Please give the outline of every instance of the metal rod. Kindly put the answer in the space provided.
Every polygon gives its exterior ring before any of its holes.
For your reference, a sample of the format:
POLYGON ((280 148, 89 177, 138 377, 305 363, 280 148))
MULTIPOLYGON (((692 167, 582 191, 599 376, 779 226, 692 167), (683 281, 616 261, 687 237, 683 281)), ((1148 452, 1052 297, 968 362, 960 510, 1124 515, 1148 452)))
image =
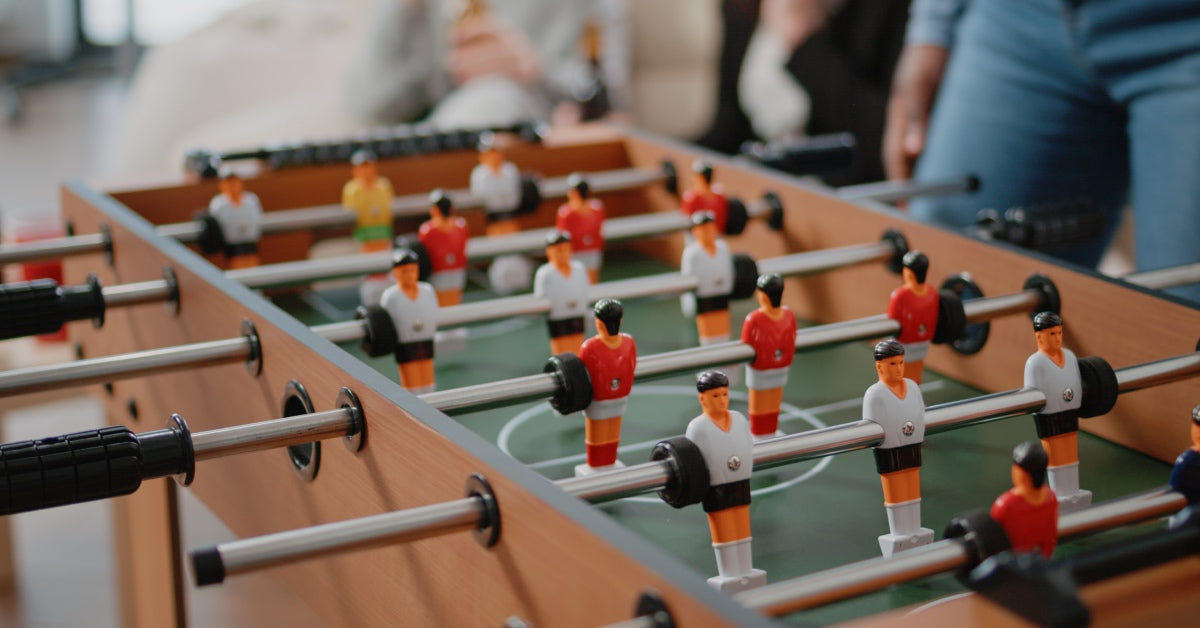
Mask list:
POLYGON ((312 442, 345 435, 353 428, 353 414, 348 408, 320 412, 192 433, 191 437, 195 460, 199 461, 243 453, 312 442))
MULTIPOLYGON (((810 274, 853 265, 890 259, 895 249, 891 244, 882 242, 791 254, 758 261, 759 273, 775 272, 785 275, 810 274)), ((443 327, 513 316, 545 313, 550 309, 549 301, 531 294, 526 294, 442 308, 438 313, 438 325, 443 327)), ((625 299, 646 296, 682 293, 697 288, 696 279, 674 272, 597 284, 590 287, 588 297, 593 302, 605 298, 625 299)))
POLYGON ((452 501, 345 521, 320 525, 219 544, 215 549, 219 554, 225 575, 233 575, 263 568, 291 563, 334 553, 413 541, 475 528, 485 515, 480 498, 470 497, 452 501))
MULTIPOLYGON (((776 583, 736 594, 735 599, 744 606, 770 616, 777 616, 850 598, 895 584, 957 569, 967 564, 969 557, 965 547, 960 540, 948 539, 896 554, 890 558, 874 558, 776 583)), ((1180 494, 1164 489, 1155 490, 1110 501, 1073 513, 1063 515, 1059 520, 1059 538, 1064 539, 1104 530, 1168 514, 1186 506, 1186 499, 1180 494)))
POLYGON ((253 342, 249 337, 239 337, 83 360, 0 372, 0 396, 40 392, 68 386, 80 386, 192 368, 243 361, 251 357, 253 342))
POLYGON ((841 187, 835 191, 836 197, 848 201, 872 201, 886 203, 922 196, 939 196, 970 192, 978 188, 979 182, 973 175, 951 180, 926 182, 908 181, 900 182, 886 181, 841 187))
POLYGON ((160 279, 141 282, 102 287, 101 291, 106 308, 165 301, 169 299, 172 291, 170 285, 164 280, 160 279))
MULTIPOLYGON (((540 374, 422 394, 421 399, 443 412, 472 411, 531 400, 551 394, 557 389, 558 383, 553 374, 540 374)), ((635 377, 640 380, 715 366, 746 362, 753 358, 753 349, 737 340, 640 357, 635 372, 635 377)), ((797 351, 806 351, 846 342, 894 335, 899 332, 899 324, 883 314, 854 320, 799 329, 796 338, 797 351)), ((536 312, 546 302, 526 295, 446 308, 439 312, 439 324, 466 322, 468 315, 504 311, 505 315, 536 312)), ((977 321, 1018 311, 1030 311, 1037 303, 1037 291, 1031 290, 1016 294, 969 300, 963 303, 968 320, 977 321)), ((613 284, 625 283, 625 287, 636 286, 638 282, 655 278, 642 278, 613 284)), ((662 282, 674 281, 666 276, 660 276, 662 282)), ((599 284, 593 288, 603 290, 599 284)))
POLYGON ((1190 264, 1167 268, 1130 274, 1122 277, 1124 281, 1152 289, 1159 290, 1168 288, 1200 283, 1200 263, 1190 264))
MULTIPOLYGON (((485 516, 481 503, 473 497, 449 502, 230 542, 214 547, 227 575, 313 558, 332 553, 416 540, 479 526, 485 516)), ((818 592, 806 594, 824 602, 855 594, 904 579, 951 569, 967 560, 959 543, 943 541, 922 549, 902 553, 885 562, 887 567, 865 571, 860 565, 880 563, 879 558, 801 579, 806 588, 818 587, 818 592)), ((860 421, 755 443, 755 469, 869 446, 882 441, 882 430, 877 424, 860 421)), ((554 481, 566 493, 595 503, 664 488, 673 473, 665 460, 635 465, 618 470, 554 481)), ((1031 401, 1037 401, 1032 410, 1045 403, 1040 392, 1023 389, 929 408, 927 415, 937 415, 938 432, 1013 414, 1017 409, 1028 410, 1031 401)), ((1061 526, 1062 534, 1087 532, 1117 522, 1125 523, 1150 511, 1161 513, 1182 496, 1171 498, 1138 496, 1123 507, 1100 505, 1089 511, 1065 517, 1061 526), (1141 514, 1130 514, 1133 507, 1141 514)), ((771 608, 782 607, 774 588, 767 587, 766 601, 752 603, 771 608)), ((198 459, 202 447, 214 447, 213 442, 241 442, 245 439, 213 436, 211 441, 196 445, 198 459)), ((1187 370, 1173 358, 1155 363, 1163 366, 1175 362, 1177 368, 1187 370)))
MULTIPOLYGON (((883 429, 873 422, 861 420, 761 441, 754 443, 754 469, 759 470, 870 447, 882 443, 883 429)), ((1029 413, 1043 407, 1046 399, 1040 391, 1024 388, 928 407, 925 414, 927 435, 1029 413)), ((570 478, 557 482, 568 493, 597 503, 663 488, 670 477, 671 470, 666 460, 640 464, 579 478, 570 478)), ((1169 383, 1200 374, 1200 353, 1193 353, 1115 370, 1120 394, 1131 392, 1145 386, 1169 383)))
POLYGON ((6 264, 19 263, 106 251, 108 245, 108 241, 105 235, 98 233, 84 235, 60 237, 27 242, 0 247, 0 265, 6 264))

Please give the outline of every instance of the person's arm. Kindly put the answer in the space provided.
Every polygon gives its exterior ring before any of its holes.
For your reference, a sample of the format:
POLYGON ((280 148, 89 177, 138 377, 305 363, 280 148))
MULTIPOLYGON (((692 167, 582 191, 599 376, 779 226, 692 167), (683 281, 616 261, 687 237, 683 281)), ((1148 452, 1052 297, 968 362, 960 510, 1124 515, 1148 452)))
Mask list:
POLYGON ((349 69, 345 86, 348 107, 351 112, 374 121, 395 122, 415 120, 431 107, 436 95, 430 93, 430 86, 441 71, 440 44, 438 36, 431 27, 430 7, 423 0, 376 0, 369 18, 364 45, 349 69))
POLYGON ((914 0, 911 6, 905 46, 894 74, 892 90, 888 103, 886 127, 883 144, 883 160, 887 178, 894 180, 905 180, 911 177, 914 163, 924 148, 931 109, 941 81, 953 42, 955 26, 968 0, 914 0))

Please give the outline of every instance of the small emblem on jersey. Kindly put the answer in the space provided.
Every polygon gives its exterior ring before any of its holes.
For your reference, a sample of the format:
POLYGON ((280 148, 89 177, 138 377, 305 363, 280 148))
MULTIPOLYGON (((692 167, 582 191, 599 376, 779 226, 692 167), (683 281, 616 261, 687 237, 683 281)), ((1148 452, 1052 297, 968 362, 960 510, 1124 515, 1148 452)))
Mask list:
POLYGON ((1074 391, 1070 388, 1066 388, 1063 392, 1062 397, 1063 401, 1068 402, 1072 401, 1074 397, 1074 391))
POLYGON ((927 332, 926 333, 927 328, 926 324, 922 323, 918 325, 918 334, 922 336, 924 336, 927 332))
POLYGON ((592 244, 594 240, 593 240, 592 236, 586 234, 583 238, 583 244, 588 245, 592 244))
POLYGON ((775 360, 779 360, 782 358, 783 354, 783 350, 781 349, 776 349, 773 354, 775 360))
POLYGON ((423 330, 424 324, 422 320, 419 319, 412 322, 412 327, 415 332, 419 332, 423 330))
POLYGON ((571 299, 566 302, 567 307, 571 309, 573 309, 577 307, 577 301, 573 299, 571 299))
POLYGON ((720 277, 714 280, 714 285, 718 286, 722 286, 724 283, 724 279, 720 277))
POLYGON ((620 378, 612 378, 610 382, 610 390, 616 390, 620 388, 621 382, 620 378))
POLYGON ((739 456, 735 455, 729 457, 727 464, 728 469, 732 471, 737 471, 741 466, 741 461, 739 456))
POLYGON ((903 424, 902 429, 902 433, 906 436, 911 436, 915 431, 915 426, 913 422, 908 421, 903 424))
POLYGON ((446 263, 449 264, 454 264, 456 260, 456 256, 452 253, 448 253, 446 256, 446 263))

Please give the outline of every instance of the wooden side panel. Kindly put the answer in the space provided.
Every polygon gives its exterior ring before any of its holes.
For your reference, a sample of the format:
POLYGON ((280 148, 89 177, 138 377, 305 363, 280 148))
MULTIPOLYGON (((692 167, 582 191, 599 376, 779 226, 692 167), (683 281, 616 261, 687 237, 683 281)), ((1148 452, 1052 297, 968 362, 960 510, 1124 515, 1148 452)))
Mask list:
MULTIPOLYGON (((1067 346, 1080 356, 1099 355, 1118 368, 1193 352, 1200 337, 1200 311, 1144 291, 1026 253, 981 242, 910 220, 902 212, 871 209, 846 203, 785 176, 739 166, 715 158, 715 177, 729 192, 750 200, 771 189, 781 196, 786 210, 785 233, 774 233, 758 220, 750 224, 744 234, 729 239, 731 248, 763 258, 789 253, 877 241, 888 227, 900 228, 912 247, 924 251, 930 258, 929 282, 938 282, 950 274, 968 271, 988 296, 1019 292, 1028 276, 1043 273, 1054 281, 1061 294, 1067 346)), ((1085 430, 1164 460, 1171 462, 1186 445, 1190 410, 1198 402, 1196 381, 1188 380, 1122 396, 1111 414, 1082 422, 1085 430)), ((884 313, 889 293, 901 283, 879 264, 842 269, 809 278, 788 280, 784 301, 802 317, 827 323, 884 313)), ((1024 362, 1036 349, 1028 316, 1010 316, 992 322, 990 340, 980 354, 962 357, 944 345, 932 347, 926 366, 983 389, 997 392, 1021 387, 1024 362)), ((666 158, 685 164, 695 157, 695 150, 632 137, 626 142, 632 164, 648 166, 666 158)), ((655 247, 670 259, 678 259, 678 247, 655 247)))
MULTIPOLYGON (((1084 587, 1080 593, 1080 598, 1091 614, 1091 625, 1097 627, 1183 625, 1191 623, 1183 618, 1195 618, 1200 611, 1200 598, 1194 593, 1194 583, 1200 575, 1200 557, 1187 557, 1164 565, 1136 572, 1084 587)), ((881 614, 859 621, 842 624, 847 627, 861 628, 890 627, 900 624, 938 626, 973 626, 979 628, 1025 627, 1033 625, 1018 615, 978 594, 970 593, 961 597, 881 614)))
MULTIPOLYGON (((297 479, 282 451, 268 451, 201 463, 192 489, 239 537, 251 536, 461 498, 467 475, 482 472, 493 484, 502 510, 503 536, 497 548, 484 550, 466 533, 314 561, 274 570, 315 610, 336 625, 497 625, 513 614, 537 625, 569 626, 605 623, 627 618, 640 591, 649 587, 660 591, 684 625, 754 624, 757 618, 708 590, 699 578, 673 579, 685 571, 664 557, 651 570, 645 559, 661 555, 587 505, 569 498, 448 419, 439 416, 391 382, 306 330, 256 295, 226 281, 210 269, 185 260, 175 265, 183 298, 178 317, 155 304, 113 311, 103 330, 75 326, 87 355, 95 356, 237 336, 238 322, 247 317, 257 326, 264 350, 263 373, 256 378, 238 363, 115 383, 109 406, 112 417, 138 431, 159 428, 172 412, 184 415, 194 432, 280 416, 282 391, 289 380, 297 379, 309 390, 317 410, 332 409, 339 387, 350 386, 360 395, 369 426, 367 449, 355 455, 334 440, 323 444, 319 475, 310 485, 297 479), (131 399, 139 407, 136 421, 125 411, 131 399)), ((120 224, 98 213, 91 202, 67 189, 62 206, 83 233, 93 231, 105 220, 113 227, 116 267, 106 267, 99 258, 71 260, 66 270, 72 280, 98 270, 106 285, 155 278, 169 261, 162 251, 120 224)), ((135 577, 127 581, 135 606, 156 593, 135 577)), ((163 559, 127 545, 123 552, 138 566, 163 559)), ((173 242, 160 246, 181 260, 189 254, 173 242)), ((236 576, 222 586, 237 587, 236 576)))

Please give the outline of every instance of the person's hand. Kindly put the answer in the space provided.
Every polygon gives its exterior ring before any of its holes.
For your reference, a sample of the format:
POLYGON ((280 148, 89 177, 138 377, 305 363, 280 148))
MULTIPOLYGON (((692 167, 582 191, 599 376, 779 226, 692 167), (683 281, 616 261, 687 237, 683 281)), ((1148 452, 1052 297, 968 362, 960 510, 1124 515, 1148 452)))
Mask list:
POLYGON ((792 51, 825 25, 830 9, 830 0, 762 0, 759 22, 760 26, 776 35, 783 43, 786 50, 792 51))
POLYGON ((925 147, 926 136, 931 109, 942 78, 949 54, 946 48, 930 44, 912 44, 905 47, 897 64, 886 114, 886 126, 883 139, 883 162, 888 180, 906 180, 911 177, 914 163, 925 147))
POLYGON ((447 59, 447 66, 455 84, 462 84, 478 77, 497 74, 506 76, 523 85, 533 84, 541 79, 542 70, 538 51, 529 39, 517 29, 499 20, 485 15, 481 17, 472 17, 461 20, 452 27, 450 35, 450 49, 447 59))

